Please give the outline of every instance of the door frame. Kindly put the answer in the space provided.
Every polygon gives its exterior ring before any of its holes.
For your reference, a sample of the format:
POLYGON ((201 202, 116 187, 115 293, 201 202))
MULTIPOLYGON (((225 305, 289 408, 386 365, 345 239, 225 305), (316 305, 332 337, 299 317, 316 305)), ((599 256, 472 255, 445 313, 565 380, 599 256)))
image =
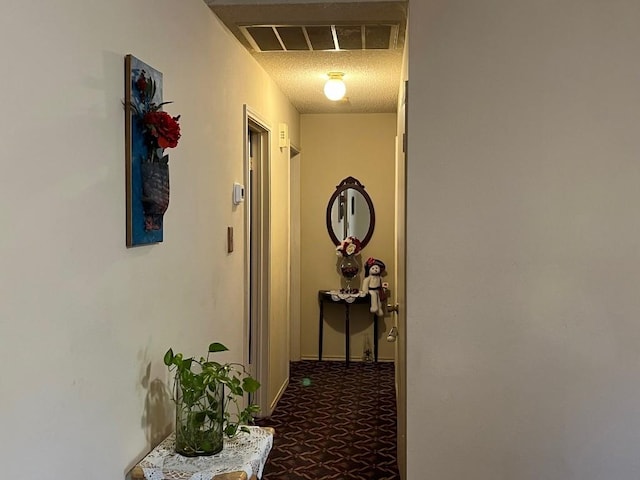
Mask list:
POLYGON ((300 266, 301 247, 300 242, 300 171, 301 151, 299 147, 289 144, 289 223, 290 227, 289 248, 289 263, 290 273, 288 277, 289 287, 289 313, 290 325, 289 329, 290 361, 301 361, 300 334, 301 295, 300 286, 301 273, 300 266))
POLYGON ((270 414, 268 402, 270 291, 270 181, 271 129, 267 122, 245 103, 243 107, 244 168, 245 196, 245 277, 244 354, 245 362, 251 374, 260 382, 261 386, 251 400, 260 407, 261 416, 270 414), (257 161, 254 167, 256 198, 256 218, 252 215, 251 208, 254 193, 250 187, 251 158, 249 130, 259 136, 259 148, 257 161), (251 235, 255 231, 257 241, 255 262, 256 275, 252 286, 252 276, 251 235), (252 295, 254 300, 252 310, 252 295))
POLYGON ((407 428, 406 399, 406 375, 407 363, 406 338, 407 340, 406 309, 406 205, 407 201, 406 192, 407 165, 408 99, 408 81, 405 80, 402 85, 402 99, 399 105, 398 118, 398 134, 396 138, 395 207, 395 250, 394 254, 395 260, 394 280, 396 289, 395 296, 395 302, 398 308, 395 313, 395 325, 397 330, 395 358, 397 436, 397 461, 400 478, 406 478, 407 458, 406 434, 407 428))

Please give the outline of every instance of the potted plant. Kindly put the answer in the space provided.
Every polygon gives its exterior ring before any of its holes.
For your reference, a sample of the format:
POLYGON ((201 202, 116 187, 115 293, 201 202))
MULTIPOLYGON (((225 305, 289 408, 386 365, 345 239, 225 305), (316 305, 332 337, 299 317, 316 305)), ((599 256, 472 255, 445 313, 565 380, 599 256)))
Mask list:
POLYGON ((258 406, 252 403, 242 409, 240 403, 243 399, 245 393, 255 393, 260 386, 259 382, 250 376, 243 364, 233 363, 218 363, 209 359, 211 354, 229 350, 223 344, 215 342, 209 345, 207 357, 202 357, 198 360, 192 357, 185 359, 182 353, 174 354, 171 348, 164 354, 164 363, 174 375, 173 399, 176 404, 176 452, 185 456, 195 456, 212 455, 221 451, 223 447, 223 434, 231 438, 239 431, 248 431, 245 425, 252 423, 253 415, 259 411, 258 406))

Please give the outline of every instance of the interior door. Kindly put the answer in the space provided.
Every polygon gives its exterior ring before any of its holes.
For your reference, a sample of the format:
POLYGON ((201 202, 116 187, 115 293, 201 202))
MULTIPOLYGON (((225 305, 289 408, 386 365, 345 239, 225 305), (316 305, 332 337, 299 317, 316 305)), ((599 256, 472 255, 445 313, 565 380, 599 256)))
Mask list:
POLYGON ((244 125, 246 138, 245 169, 246 201, 245 215, 246 227, 246 297, 245 358, 251 374, 263 385, 249 401, 259 405, 262 415, 268 416, 271 412, 268 404, 269 366, 269 276, 270 266, 269 257, 270 239, 269 210, 269 167, 270 143, 269 130, 265 123, 245 105, 244 110, 244 125))
POLYGON ((406 334, 406 195, 406 173, 407 105, 407 82, 404 84, 404 99, 398 112, 399 124, 396 151, 396 188, 395 237, 396 241, 395 250, 395 262, 396 268, 394 274, 395 298, 397 309, 395 313, 396 329, 396 359, 395 366, 397 413, 397 460, 401 478, 406 479, 406 334))

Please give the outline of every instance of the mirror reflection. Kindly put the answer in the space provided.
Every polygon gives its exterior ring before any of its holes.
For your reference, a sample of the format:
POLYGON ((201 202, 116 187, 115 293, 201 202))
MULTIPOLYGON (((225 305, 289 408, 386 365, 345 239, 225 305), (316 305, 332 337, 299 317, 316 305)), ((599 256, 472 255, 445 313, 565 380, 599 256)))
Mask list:
POLYGON ((369 207, 363 195, 358 191, 352 188, 347 188, 334 200, 331 214, 333 231, 337 238, 345 238, 349 236, 354 236, 360 239, 365 237, 369 227, 370 219, 369 207))
POLYGON ((372 201, 362 184, 353 177, 346 177, 337 187, 330 199, 327 208, 327 226, 328 232, 334 244, 338 245, 343 239, 349 236, 355 236, 361 241, 363 249, 372 236, 375 222, 375 215, 372 201))

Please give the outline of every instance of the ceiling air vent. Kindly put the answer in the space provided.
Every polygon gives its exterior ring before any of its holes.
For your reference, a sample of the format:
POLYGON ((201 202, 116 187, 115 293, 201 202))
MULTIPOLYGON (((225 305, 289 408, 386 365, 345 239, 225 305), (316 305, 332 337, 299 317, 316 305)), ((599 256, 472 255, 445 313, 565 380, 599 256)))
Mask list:
POLYGON ((363 25, 323 25, 307 26, 285 25, 255 25, 238 27, 255 50, 260 52, 283 51, 311 51, 393 49, 397 47, 399 24, 365 24, 363 25))

